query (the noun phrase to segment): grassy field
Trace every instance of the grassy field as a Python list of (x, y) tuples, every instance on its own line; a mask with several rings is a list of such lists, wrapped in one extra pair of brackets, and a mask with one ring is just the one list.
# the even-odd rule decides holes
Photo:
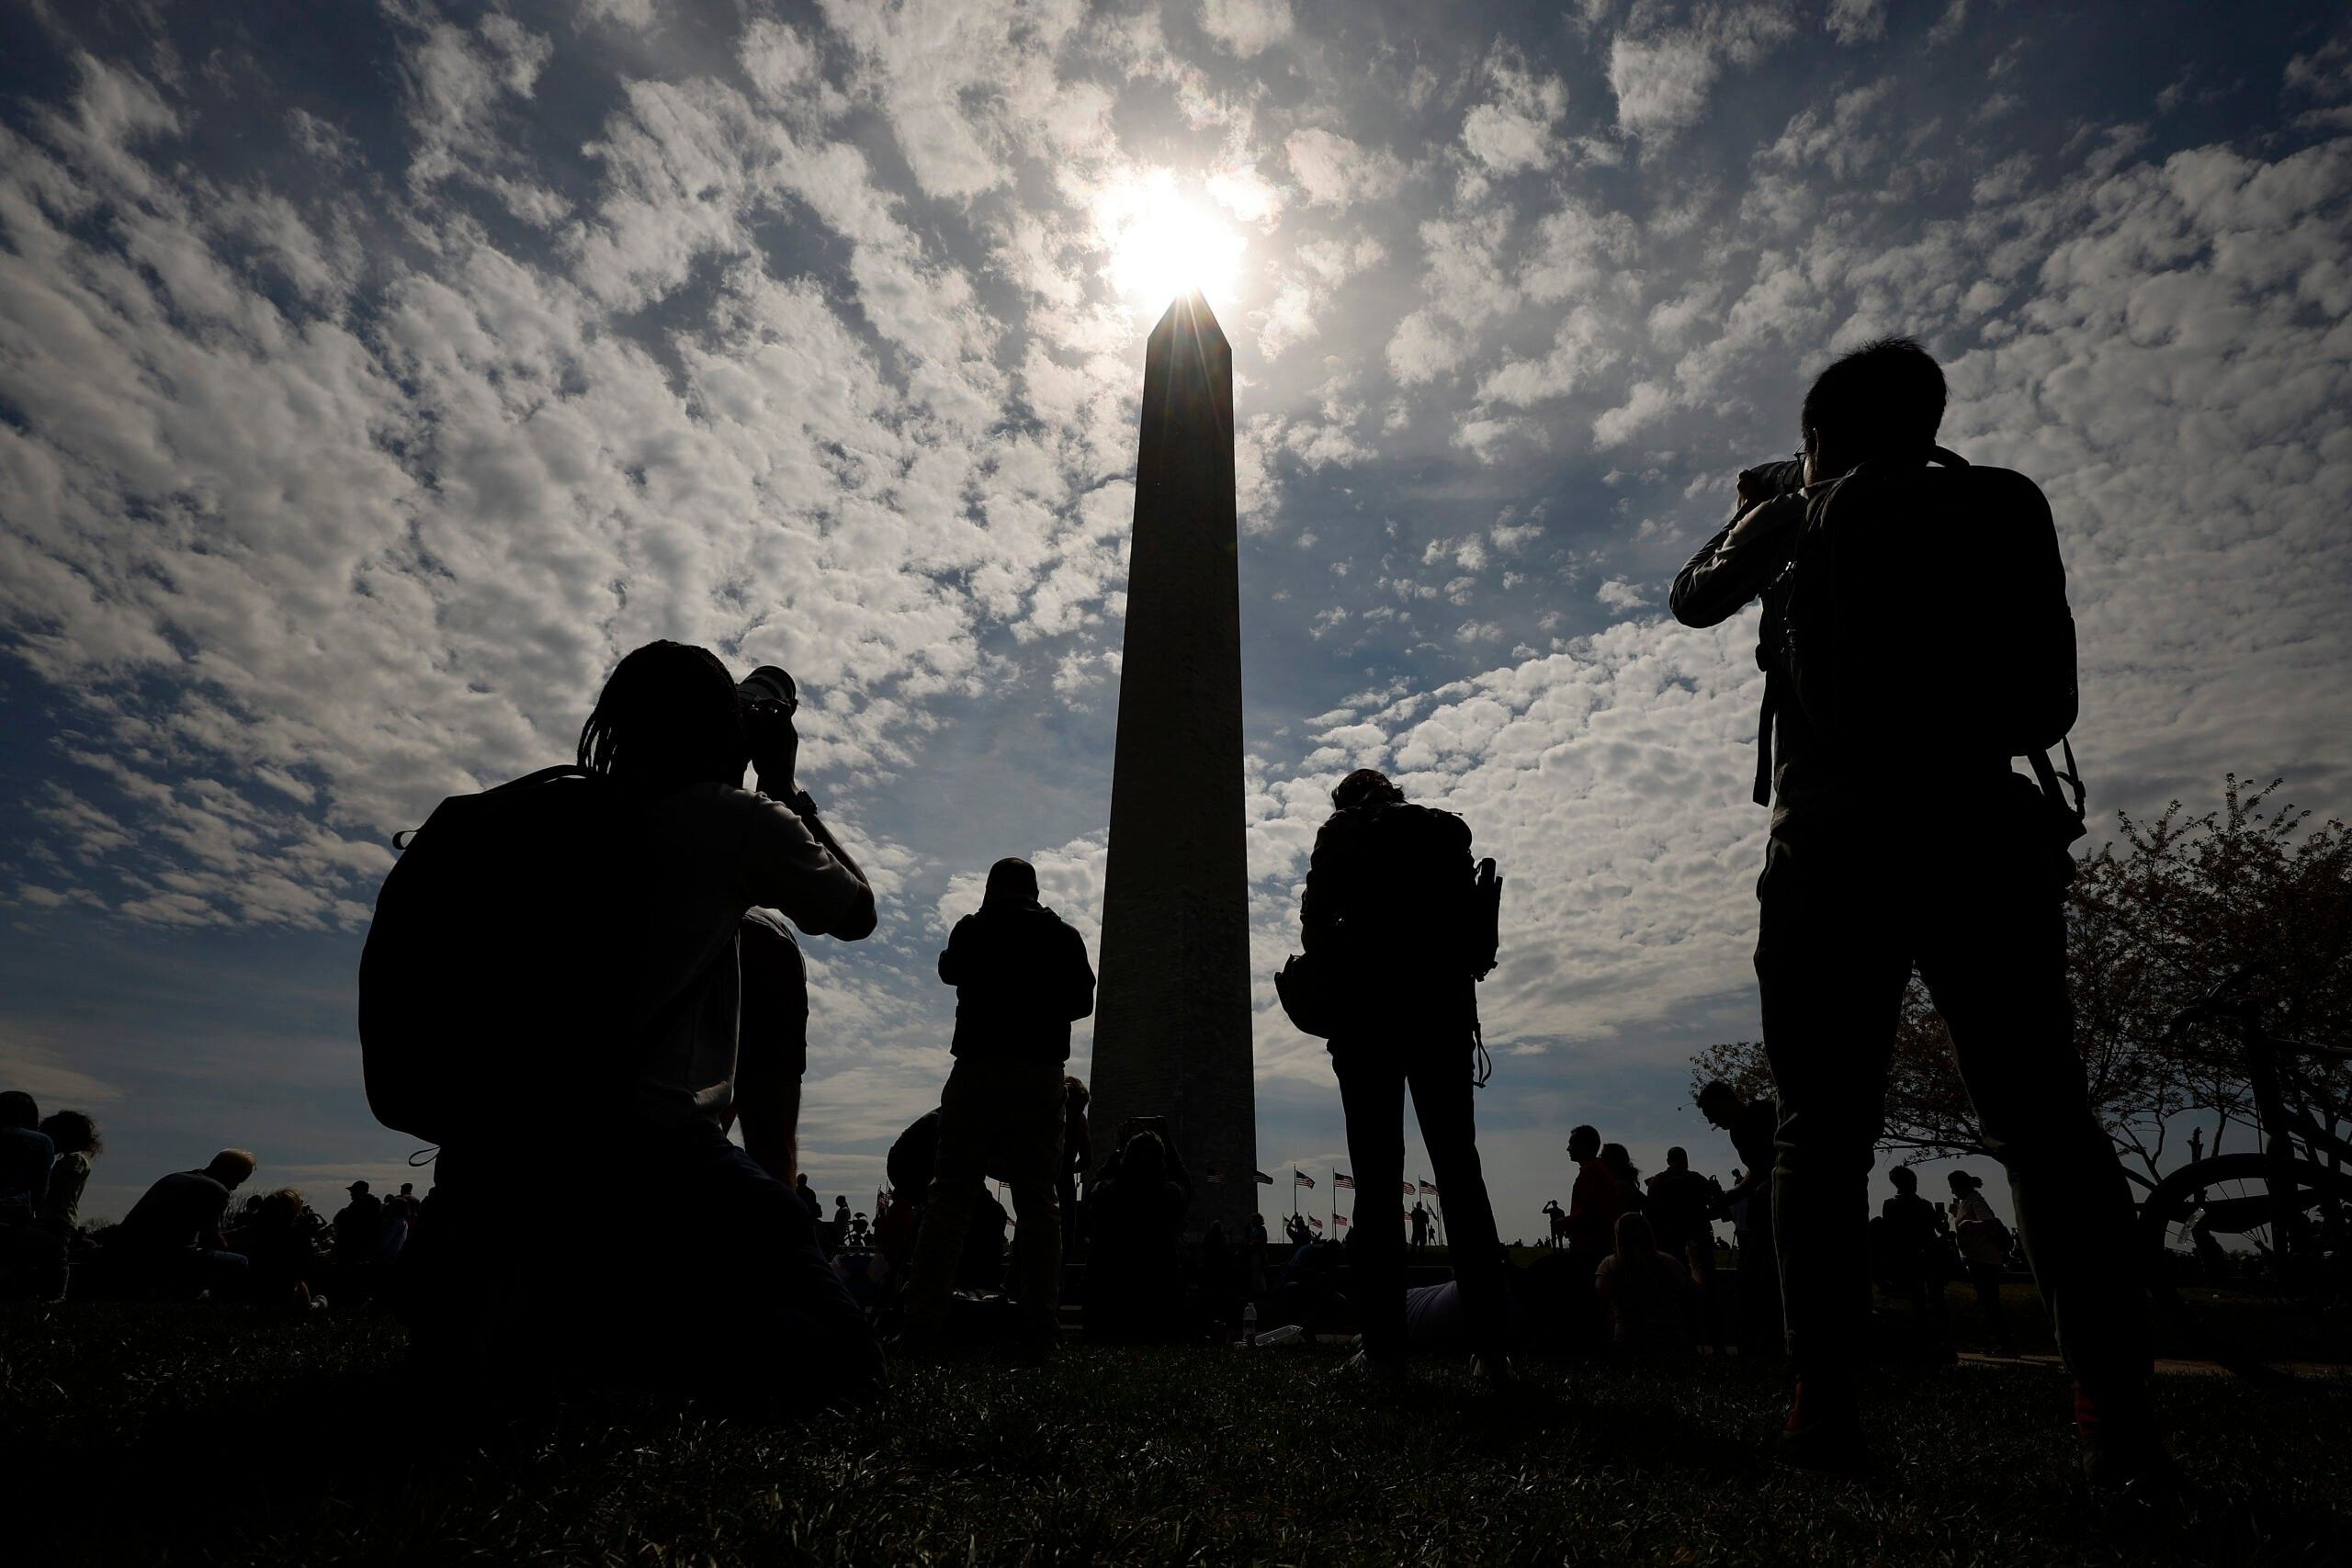
[(401, 1331), (381, 1316), (268, 1317), (234, 1309), (92, 1304), (0, 1312), (0, 1533), (16, 1562), (426, 1562), (1037, 1563), (1110, 1562), (2329, 1562), (2352, 1541), (2335, 1510), (2352, 1506), (2352, 1383), (2278, 1395), (2209, 1376), (2161, 1379), (2160, 1405), (2199, 1487), (2192, 1522), (2146, 1540), (2091, 1514), (2074, 1478), (2060, 1375), (2030, 1366), (1883, 1371), (1872, 1381), (1886, 1474), (1868, 1484), (1778, 1472), (1758, 1458), (1783, 1389), (1768, 1369), (1712, 1362), (1662, 1371), (1589, 1364), (1540, 1369), (1531, 1393), (1499, 1398), (1476, 1390), (1459, 1364), (1431, 1364), (1400, 1394), (1381, 1398), (1339, 1374), (1335, 1350), (1072, 1350), (1042, 1373), (977, 1362), (903, 1369), (880, 1409), (779, 1427), (740, 1424), (649, 1401), (589, 1401), (524, 1411), (421, 1405), (401, 1370)]

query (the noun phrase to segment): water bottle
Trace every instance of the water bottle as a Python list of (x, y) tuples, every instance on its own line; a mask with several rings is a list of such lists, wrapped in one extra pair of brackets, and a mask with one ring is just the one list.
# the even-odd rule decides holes
[(1241, 1346), (1245, 1348), (1251, 1348), (1255, 1345), (1257, 1335), (1258, 1314), (1254, 1301), (1245, 1303), (1241, 1319)]

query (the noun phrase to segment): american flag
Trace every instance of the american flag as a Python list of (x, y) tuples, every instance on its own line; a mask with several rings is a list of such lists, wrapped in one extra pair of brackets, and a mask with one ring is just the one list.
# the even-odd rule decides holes
[(1438, 1194), (1440, 1189), (1434, 1184), (1425, 1179), (1419, 1183), (1419, 1190), (1420, 1193), (1433, 1196)]
[(1350, 1224), (1351, 1221), (1348, 1215), (1334, 1215), (1334, 1225), (1344, 1227)]
[(1274, 1179), (1270, 1175), (1262, 1171), (1255, 1172), (1256, 1181), (1260, 1184), (1273, 1184)]
[(1295, 1185), (1312, 1189), (1316, 1187), (1317, 1183), (1311, 1177), (1301, 1171), (1294, 1169)]
[(1416, 1194), (1417, 1190), (1415, 1184), (1408, 1180), (1402, 1183), (1403, 1195), (1411, 1196)]
[(1324, 1227), (1320, 1220), (1312, 1216), (1306, 1216), (1307, 1224), (1317, 1231), (1321, 1231)]
[(1334, 1171), (1332, 1181), (1335, 1190), (1353, 1190), (1355, 1186), (1354, 1179), (1349, 1175)]

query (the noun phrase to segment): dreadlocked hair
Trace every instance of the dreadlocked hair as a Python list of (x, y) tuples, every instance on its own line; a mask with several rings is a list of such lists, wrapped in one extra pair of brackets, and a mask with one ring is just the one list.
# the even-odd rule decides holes
[(723, 663), (706, 649), (664, 639), (642, 646), (627, 655), (614, 670), (580, 734), (577, 765), (609, 777), (649, 798), (699, 781), (740, 782), (746, 758), (735, 683)]

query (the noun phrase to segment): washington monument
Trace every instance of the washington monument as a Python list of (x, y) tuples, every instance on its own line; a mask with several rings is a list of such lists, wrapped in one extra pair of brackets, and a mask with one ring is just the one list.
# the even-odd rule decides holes
[(1227, 341), (1200, 294), (1178, 299), (1149, 336), (1144, 387), (1109, 838), (1091, 1114), (1098, 1141), (1113, 1139), (1127, 1117), (1162, 1116), (1193, 1180), (1193, 1228), (1218, 1219), (1237, 1241), (1257, 1202), (1252, 1038), (1250, 1005), (1242, 730), (1231, 366)]

